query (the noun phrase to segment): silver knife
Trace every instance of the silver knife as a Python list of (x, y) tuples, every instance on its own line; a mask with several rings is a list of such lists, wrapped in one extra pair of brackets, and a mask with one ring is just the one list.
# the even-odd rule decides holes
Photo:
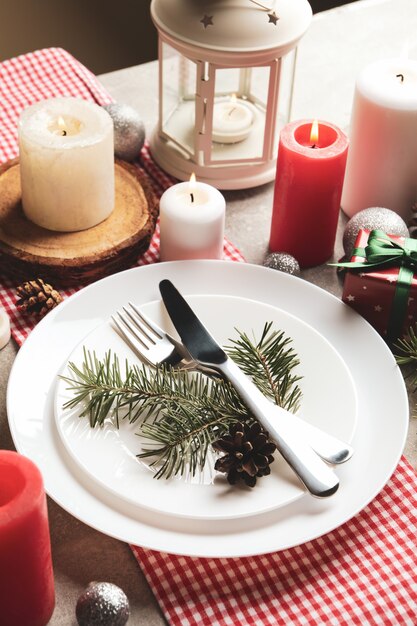
[[(352, 446), (295, 415), (279, 407), (281, 414), (284, 419), (290, 419), (292, 427), (297, 430), (299, 436), (306, 439), (315, 452), (325, 461), (332, 464), (340, 464), (345, 462), (352, 456), (353, 452)], [(194, 360), (190, 353), (185, 346), (185, 345), (175, 340), (170, 335), (166, 334), (169, 339), (176, 348), (178, 359), (184, 358)], [(213, 374), (216, 372), (211, 368), (205, 366), (205, 370)]]
[(329, 466), (322, 460), (293, 426), (285, 411), (268, 400), (217, 343), (200, 321), (182, 296), (169, 280), (162, 280), (159, 285), (163, 301), (171, 319), (184, 344), (195, 360), (218, 371), (231, 382), (245, 404), (273, 439), (279, 451), (312, 495), (319, 497), (328, 497), (335, 493), (339, 486), (338, 478)]

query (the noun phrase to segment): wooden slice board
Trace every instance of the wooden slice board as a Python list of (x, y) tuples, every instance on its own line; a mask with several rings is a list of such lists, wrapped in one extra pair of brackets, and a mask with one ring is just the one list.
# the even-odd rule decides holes
[(158, 210), (158, 202), (147, 181), (138, 168), (124, 161), (115, 161), (115, 183), (116, 195), (114, 211), (104, 222), (84, 231), (64, 233), (46, 230), (29, 221), (24, 215), (21, 202), (20, 169), (19, 160), (15, 159), (0, 167), (0, 273), (22, 281), (40, 277), (62, 286), (89, 282), (131, 266), (148, 247), (155, 227)]

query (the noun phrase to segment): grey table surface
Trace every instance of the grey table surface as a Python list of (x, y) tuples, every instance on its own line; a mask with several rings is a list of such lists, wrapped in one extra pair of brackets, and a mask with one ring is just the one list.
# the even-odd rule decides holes
[[(355, 78), (360, 68), (372, 60), (407, 53), (416, 58), (417, 7), (416, 0), (360, 0), (355, 3), (316, 15), (310, 29), (299, 47), (292, 119), (315, 118), (328, 120), (348, 130)], [(76, 626), (75, 607), (78, 596), (90, 581), (110, 581), (120, 586), (128, 596), (131, 607), (130, 625), (160, 626), (166, 623), (149, 587), (128, 546), (97, 531), (80, 522), (48, 498), (49, 515), (56, 590), (56, 608), (50, 626)], [(267, 252), (273, 195), (273, 183), (252, 189), (225, 193), (227, 204), (226, 233), (229, 239), (239, 247), (249, 263), (261, 264)], [(132, 105), (140, 112), (148, 133), (155, 126), (157, 106), (157, 62), (147, 64), (110, 73), (99, 78), (116, 101)], [(6, 406), (6, 392), (9, 373), (18, 349), (12, 340), (0, 353), (0, 449), (14, 449), (7, 421)], [(340, 297), (342, 288), (333, 268), (324, 265), (303, 271), (303, 278)], [(413, 465), (417, 465), (417, 420), (411, 419), (405, 454)], [(343, 251), (341, 240), (346, 219), (341, 213), (333, 259), (341, 258)], [(414, 405), (415, 399), (410, 392), (410, 403)]]

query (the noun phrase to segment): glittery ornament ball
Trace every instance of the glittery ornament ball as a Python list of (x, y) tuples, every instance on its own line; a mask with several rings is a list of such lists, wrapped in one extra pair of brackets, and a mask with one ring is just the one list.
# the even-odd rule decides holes
[(130, 613), (128, 599), (122, 590), (114, 584), (105, 582), (94, 582), (89, 584), (85, 591), (82, 593), (77, 602), (76, 609), (76, 615), (79, 626), (123, 626), (127, 623)]
[(273, 269), (293, 275), (298, 276), (300, 275), (300, 267), (298, 261), (294, 257), (287, 253), (277, 252), (279, 253), (270, 253), (265, 259), (263, 263), (264, 266)]
[(125, 160), (130, 161), (137, 158), (143, 146), (145, 139), (145, 130), (144, 125), (137, 111), (133, 108), (127, 105), (115, 103), (111, 103), (103, 107), (109, 114), (113, 120), (114, 128), (114, 150), (116, 157)]
[(360, 229), (374, 230), (375, 229), (381, 230), (387, 234), (409, 237), (409, 232), (406, 224), (402, 218), (396, 213), (390, 209), (379, 207), (371, 207), (363, 210), (355, 214), (347, 223), (344, 231), (343, 240), (343, 245), (346, 258), (350, 260), (354, 248), (357, 235)]

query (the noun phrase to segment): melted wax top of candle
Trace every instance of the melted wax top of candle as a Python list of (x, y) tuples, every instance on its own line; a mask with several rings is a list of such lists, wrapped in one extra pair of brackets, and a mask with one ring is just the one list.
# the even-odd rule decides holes
[(85, 125), (79, 120), (67, 115), (63, 116), (59, 116), (51, 121), (48, 125), (48, 130), (52, 133), (59, 136), (73, 136), (79, 134)]
[(197, 206), (205, 204), (208, 202), (208, 195), (206, 191), (198, 186), (191, 188), (187, 186), (187, 188), (184, 187), (178, 191), (177, 197), (185, 204), (191, 206)]
[(305, 123), (294, 130), (294, 137), (297, 143), (302, 146), (314, 149), (321, 149), (326, 148), (334, 144), (337, 139), (337, 134), (334, 129), (322, 123), (318, 125), (318, 132), (316, 136), (312, 136), (312, 124)]

